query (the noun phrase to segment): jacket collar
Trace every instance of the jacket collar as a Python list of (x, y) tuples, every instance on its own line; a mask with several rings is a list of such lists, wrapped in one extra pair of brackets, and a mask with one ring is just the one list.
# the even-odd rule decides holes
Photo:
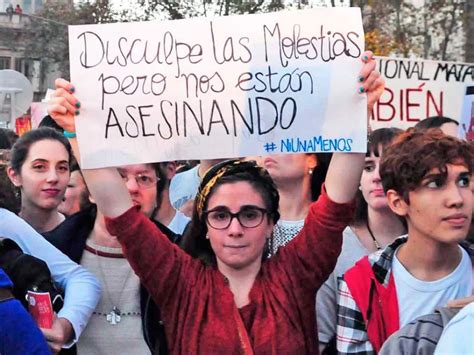
[(396, 249), (407, 241), (407, 235), (403, 235), (394, 240), (393, 242), (382, 250), (373, 253), (368, 256), (369, 263), (371, 264), (372, 270), (374, 274), (377, 281), (378, 282), (386, 287), (389, 281), (392, 267), (392, 262)]

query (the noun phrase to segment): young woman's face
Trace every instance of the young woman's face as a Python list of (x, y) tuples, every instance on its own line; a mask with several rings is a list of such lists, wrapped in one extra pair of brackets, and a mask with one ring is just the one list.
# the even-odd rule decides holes
[[(370, 156), (365, 158), (365, 164), (360, 183), (361, 191), (364, 198), (367, 203), (369, 208), (376, 210), (388, 208), (387, 199), (382, 186), (379, 171), (381, 156), (377, 157), (372, 153)], [(381, 149), (378, 150), (381, 152)]]
[(42, 209), (56, 209), (62, 200), (68, 183), (70, 178), (69, 163), (69, 156), (67, 150), (60, 142), (48, 139), (36, 142), (31, 145), (28, 153), (19, 173), (9, 170), (10, 177), (15, 185), (21, 187), (22, 197), (22, 205), (32, 205)]
[[(207, 237), (216, 256), (217, 262), (219, 268), (243, 269), (260, 264), (264, 247), (267, 239), (271, 237), (274, 223), (268, 218), (268, 213), (264, 212), (260, 220), (261, 211), (266, 209), (262, 195), (247, 182), (242, 181), (233, 183), (227, 183), (218, 187), (209, 198), (206, 221), (208, 230)], [(257, 226), (247, 227), (241, 224), (237, 218), (233, 218), (227, 228), (219, 229), (213, 228), (212, 224), (217, 225), (228, 217), (227, 212), (234, 213), (240, 213), (239, 217), (244, 224)]]

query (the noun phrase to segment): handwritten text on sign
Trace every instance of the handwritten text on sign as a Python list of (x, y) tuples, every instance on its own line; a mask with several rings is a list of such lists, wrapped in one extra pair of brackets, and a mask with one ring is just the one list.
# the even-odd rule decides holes
[(342, 8), (286, 12), (270, 14), (159, 22), (74, 26), (69, 27), (71, 74), (78, 98), (82, 104), (81, 117), (76, 121), (83, 166), (89, 168), (167, 160), (225, 158), (283, 152), (365, 151), (365, 98), (357, 93), (357, 76), (361, 67), (360, 56), (363, 51), (363, 33), (359, 9)]

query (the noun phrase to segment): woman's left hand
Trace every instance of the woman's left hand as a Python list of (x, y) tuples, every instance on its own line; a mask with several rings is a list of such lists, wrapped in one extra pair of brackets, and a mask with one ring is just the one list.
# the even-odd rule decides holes
[(367, 93), (367, 104), (369, 115), (372, 110), (376, 101), (378, 101), (382, 94), (384, 90), (385, 86), (385, 82), (376, 68), (376, 62), (373, 55), (372, 51), (367, 51), (362, 54), (361, 58), (364, 64), (358, 78), (361, 83), (359, 90), (360, 93)]

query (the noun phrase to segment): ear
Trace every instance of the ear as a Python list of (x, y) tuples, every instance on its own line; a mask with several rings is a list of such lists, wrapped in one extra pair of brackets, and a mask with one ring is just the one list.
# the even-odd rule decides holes
[(387, 197), (388, 205), (392, 211), (396, 214), (400, 216), (406, 216), (408, 213), (409, 204), (403, 199), (403, 197), (399, 195), (396, 191), (391, 189), (392, 190), (388, 190), (386, 195)]
[(21, 187), (22, 183), (20, 174), (15, 171), (12, 167), (8, 167), (7, 169), (7, 173), (9, 178), (13, 184), (13, 185), (17, 187)]
[(307, 170), (308, 169), (314, 169), (317, 167), (318, 163), (316, 154), (307, 154), (306, 159)]

